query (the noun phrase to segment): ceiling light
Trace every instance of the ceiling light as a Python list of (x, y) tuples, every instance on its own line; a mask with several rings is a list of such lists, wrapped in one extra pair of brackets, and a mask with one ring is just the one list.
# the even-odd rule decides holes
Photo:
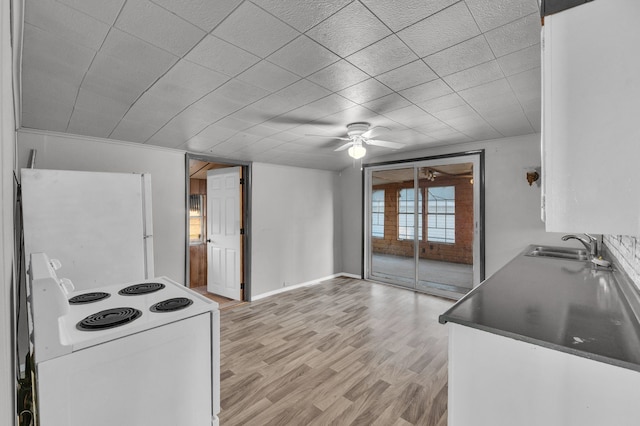
[(348, 149), (348, 153), (351, 157), (355, 159), (359, 159), (364, 157), (366, 153), (366, 148), (359, 144), (355, 144)]

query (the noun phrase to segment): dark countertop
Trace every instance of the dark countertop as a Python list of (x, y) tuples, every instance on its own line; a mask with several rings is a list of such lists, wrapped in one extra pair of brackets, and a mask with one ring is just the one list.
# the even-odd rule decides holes
[(595, 268), (590, 262), (526, 256), (534, 246), (532, 245), (459, 301), (439, 317), (440, 323), (452, 322), (588, 358), (640, 371), (640, 325), (638, 318), (640, 303), (637, 288), (625, 278), (624, 273), (609, 269)]

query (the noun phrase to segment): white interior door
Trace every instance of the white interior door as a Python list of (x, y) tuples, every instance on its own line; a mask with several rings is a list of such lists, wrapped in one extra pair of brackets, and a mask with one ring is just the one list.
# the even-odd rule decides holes
[(208, 269), (207, 288), (209, 292), (237, 300), (241, 300), (241, 266), (240, 201), (240, 179), (241, 167), (228, 168), (211, 170), (207, 171), (207, 253)]

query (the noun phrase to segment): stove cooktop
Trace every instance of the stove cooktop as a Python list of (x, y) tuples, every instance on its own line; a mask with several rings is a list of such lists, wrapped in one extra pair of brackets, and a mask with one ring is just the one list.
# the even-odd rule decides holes
[[(69, 311), (59, 319), (61, 340), (76, 350), (95, 345), (109, 340), (196, 315), (219, 308), (217, 303), (165, 277), (156, 277), (143, 282), (104, 286), (91, 291), (78, 294), (69, 293)], [(97, 299), (91, 302), (84, 302), (85, 299), (90, 300)], [(97, 295), (108, 295), (99, 299)], [(80, 299), (80, 303), (72, 303)]]

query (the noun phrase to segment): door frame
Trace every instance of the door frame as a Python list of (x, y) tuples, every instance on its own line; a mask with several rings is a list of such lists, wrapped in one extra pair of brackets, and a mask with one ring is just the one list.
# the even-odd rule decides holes
[[(474, 288), (485, 279), (485, 165), (485, 149), (480, 149), (455, 153), (374, 163), (367, 163), (362, 165), (362, 252), (362, 276), (366, 279), (371, 279), (371, 263), (370, 256), (371, 242), (370, 238), (371, 228), (369, 213), (369, 205), (371, 193), (370, 181), (368, 175), (372, 169), (389, 169), (407, 167), (412, 167), (421, 162), (436, 160), (445, 160), (451, 158), (459, 158), (467, 156), (478, 156), (479, 167), (478, 174), (479, 196), (478, 215), (476, 225), (479, 228), (478, 233), (479, 237), (478, 270), (478, 282), (476, 282), (476, 275), (474, 271)], [(410, 289), (409, 287), (402, 287)]]
[(185, 158), (185, 202), (184, 206), (185, 210), (185, 286), (190, 282), (189, 219), (189, 203), (190, 185), (189, 166), (190, 160), (198, 160), (208, 162), (242, 167), (242, 173), (244, 181), (242, 199), (242, 208), (241, 215), (244, 231), (242, 237), (242, 257), (244, 284), (242, 301), (251, 301), (251, 281), (251, 218), (252, 162), (242, 161), (238, 161), (216, 157), (190, 153), (186, 153)]

